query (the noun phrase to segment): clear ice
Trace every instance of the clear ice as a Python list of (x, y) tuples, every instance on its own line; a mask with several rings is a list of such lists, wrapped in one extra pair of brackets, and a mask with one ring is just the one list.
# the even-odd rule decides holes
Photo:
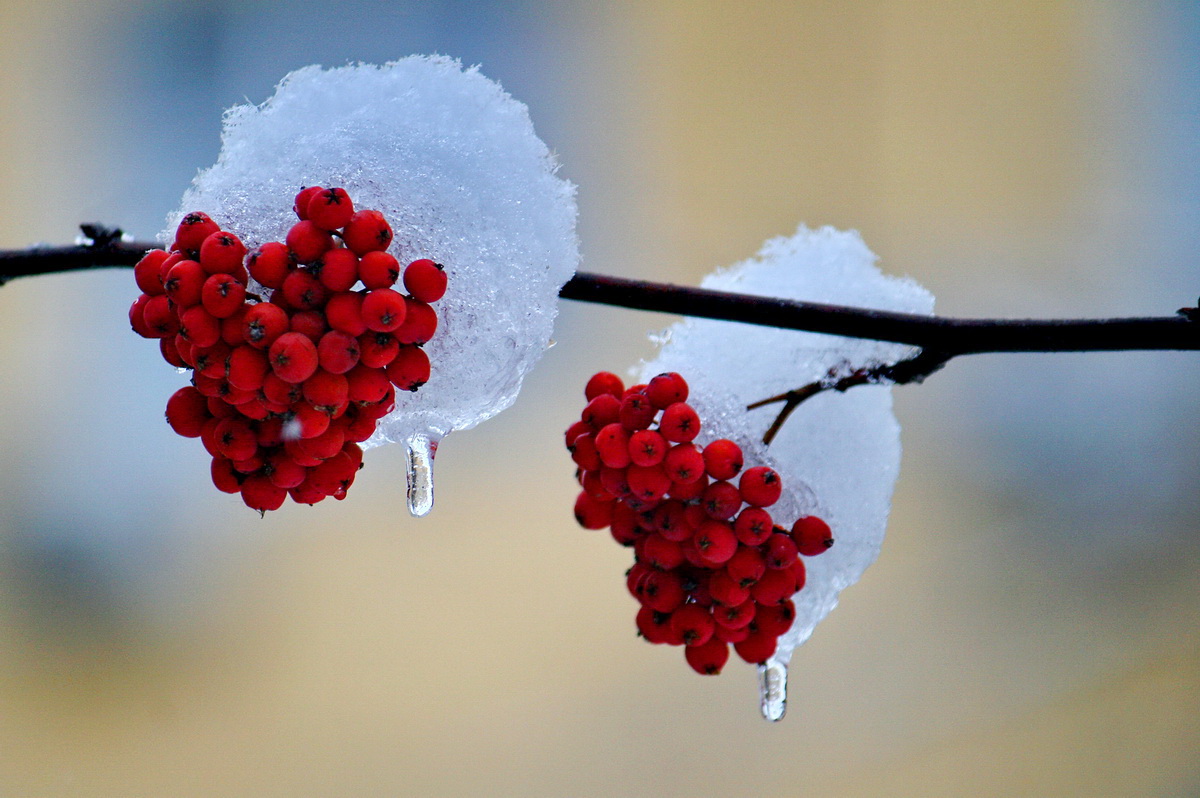
[[(801, 514), (817, 514), (830, 523), (836, 542), (821, 556), (806, 558), (808, 584), (795, 596), (796, 618), (791, 629), (780, 638), (776, 653), (760, 673), (763, 715), (772, 721), (782, 717), (786, 699), (786, 669), (793, 652), (836, 605), (841, 590), (858, 580), (880, 551), (900, 459), (899, 427), (893, 413), (889, 386), (859, 386), (844, 393), (828, 392), (799, 405), (768, 448), (760, 440), (782, 406), (776, 404), (747, 412), (746, 405), (820, 379), (833, 369), (873, 366), (909, 357), (917, 350), (904, 345), (701, 319), (685, 319), (662, 333), (660, 355), (641, 367), (640, 382), (664, 371), (678, 371), (690, 381), (690, 401), (705, 422), (698, 443), (724, 437), (740, 443), (749, 463), (771, 465), (784, 477), (784, 497), (769, 509), (777, 523), (788, 526)], [(911, 279), (886, 276), (875, 265), (876, 258), (857, 233), (825, 228), (811, 230), (802, 226), (794, 236), (769, 240), (755, 258), (712, 274), (702, 282), (704, 288), (835, 304), (927, 314), (933, 311), (933, 296)]]
[[(544, 143), (536, 136), (526, 107), (509, 96), (497, 83), (447, 57), (413, 56), (379, 66), (362, 64), (329, 69), (312, 66), (288, 74), (264, 104), (236, 106), (225, 113), (222, 147), (217, 163), (197, 176), (161, 236), (168, 244), (182, 215), (202, 210), (251, 248), (266, 241), (282, 241), (294, 219), (293, 197), (303, 185), (344, 186), (358, 208), (373, 208), (385, 214), (396, 234), (390, 251), (403, 262), (425, 256), (444, 264), (450, 279), (447, 294), (437, 305), (440, 329), (426, 347), (433, 367), (431, 379), (417, 393), (398, 392), (396, 410), (384, 419), (367, 446), (400, 441), (410, 446), (410, 464), (421, 458), (420, 440), (437, 441), (451, 432), (475, 426), (513, 404), (525, 376), (549, 345), (560, 286), (573, 275), (579, 259), (574, 185), (556, 175), (558, 164)], [(415, 515), (430, 511), (433, 486), (409, 484), (409, 504)], [(412, 466), (410, 473), (432, 478), (430, 468)]]

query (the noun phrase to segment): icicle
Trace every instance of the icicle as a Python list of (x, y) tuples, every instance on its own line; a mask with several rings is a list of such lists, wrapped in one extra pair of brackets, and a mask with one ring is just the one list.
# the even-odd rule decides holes
[(438, 441), (426, 434), (417, 434), (408, 439), (407, 492), (408, 509), (413, 516), (422, 518), (432, 510), (434, 499), (433, 476), (433, 462), (437, 447)]
[(772, 658), (758, 666), (759, 682), (762, 715), (766, 719), (773, 722), (779, 722), (784, 716), (786, 711), (787, 671), (787, 665)]

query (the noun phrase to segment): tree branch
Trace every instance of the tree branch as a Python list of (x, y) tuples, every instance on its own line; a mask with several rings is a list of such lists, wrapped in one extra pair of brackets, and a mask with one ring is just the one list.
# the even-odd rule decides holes
[[(1022, 320), (992, 319), (963, 319), (892, 312), (717, 291), (579, 272), (562, 287), (561, 298), (646, 310), (913, 345), (951, 358), (959, 355), (1002, 352), (1036, 352), (1162, 350), (1200, 350), (1200, 325), (1192, 320), (1196, 309), (1185, 309), (1173, 316), (1138, 318)], [(22, 250), (0, 251), (0, 283), (18, 277), (82, 269), (133, 266), (148, 250), (159, 246), (152, 242), (123, 241), (119, 230), (96, 225), (84, 225), (89, 243), (71, 247), (38, 247)]]

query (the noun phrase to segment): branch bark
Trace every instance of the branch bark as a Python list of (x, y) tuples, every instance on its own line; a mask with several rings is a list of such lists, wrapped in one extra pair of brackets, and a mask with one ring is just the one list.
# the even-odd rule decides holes
[[(968, 319), (918, 315), (742, 294), (580, 272), (562, 287), (561, 298), (652, 311), (907, 344), (938, 353), (947, 360), (960, 355), (1005, 352), (1061, 352), (1151, 350), (1200, 350), (1200, 325), (1195, 322), (1196, 309), (1186, 308), (1172, 316), (1131, 318), (1023, 320), (997, 319)], [(155, 243), (123, 240), (119, 230), (98, 225), (83, 226), (90, 243), (69, 247), (38, 247), (22, 250), (0, 251), (0, 283), (19, 277), (93, 268), (132, 267)]]

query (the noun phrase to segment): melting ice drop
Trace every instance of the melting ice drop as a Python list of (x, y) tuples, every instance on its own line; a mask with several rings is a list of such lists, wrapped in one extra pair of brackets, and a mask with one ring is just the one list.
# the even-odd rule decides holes
[(759, 684), (762, 714), (765, 719), (774, 722), (780, 721), (786, 713), (787, 665), (772, 658), (758, 666)]
[(407, 470), (407, 502), (410, 513), (415, 517), (421, 517), (429, 513), (433, 506), (434, 497), (433, 478), (433, 462), (437, 447), (437, 441), (425, 434), (416, 434), (407, 440), (408, 455)]

